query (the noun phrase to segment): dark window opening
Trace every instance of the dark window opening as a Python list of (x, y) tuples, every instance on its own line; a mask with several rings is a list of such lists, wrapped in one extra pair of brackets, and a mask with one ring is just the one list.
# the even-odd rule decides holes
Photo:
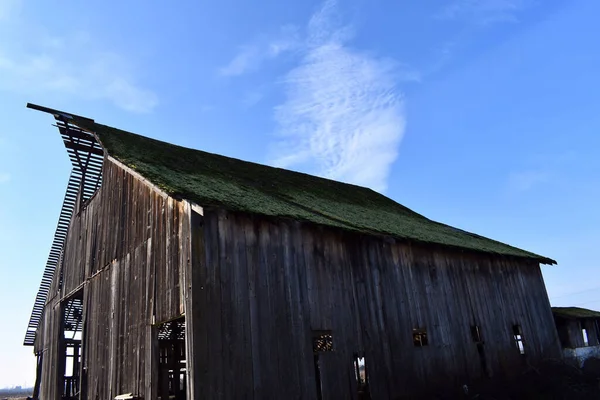
[(158, 325), (158, 350), (159, 354), (158, 361), (159, 378), (158, 383), (158, 398), (162, 400), (170, 399), (179, 400), (186, 399), (187, 381), (186, 355), (185, 344), (185, 319), (184, 317)]
[(562, 348), (567, 348), (571, 347), (571, 340), (570, 340), (568, 327), (566, 323), (563, 319), (557, 319), (556, 322), (557, 330), (560, 342)]
[(519, 325), (513, 325), (513, 338), (518, 349), (521, 355), (525, 355), (525, 351), (524, 342), (521, 326)]
[(486, 355), (485, 350), (484, 342), (482, 336), (480, 327), (477, 325), (471, 325), (471, 336), (472, 340), (476, 345), (480, 363), (481, 369), (483, 371), (483, 375), (487, 377), (491, 377), (491, 373), (488, 368)]
[(482, 338), (480, 329), (478, 325), (475, 325), (471, 326), (471, 335), (473, 342), (477, 343), (481, 343), (482, 342)]
[(82, 341), (83, 291), (80, 291), (74, 295), (63, 303), (62, 308), (62, 319), (61, 350), (62, 358), (60, 361), (60, 371), (62, 372), (61, 399), (68, 400), (79, 398), (80, 390), (81, 361), (82, 351)]
[(323, 397), (322, 392), (321, 378), (320, 365), (320, 354), (323, 353), (332, 352), (334, 348), (333, 347), (333, 337), (331, 331), (324, 331), (313, 331), (313, 335), (312, 339), (314, 359), (315, 375), (317, 394), (317, 399), (322, 400)]
[(333, 339), (331, 331), (315, 331), (313, 335), (313, 352), (315, 353), (322, 352), (333, 351)]
[(371, 398), (368, 385), (368, 377), (364, 354), (354, 354), (354, 365), (355, 375), (357, 382), (358, 400), (366, 400)]
[(413, 329), (413, 343), (415, 347), (420, 347), (427, 346), (428, 344), (428, 337), (426, 329), (422, 328), (417, 328)]

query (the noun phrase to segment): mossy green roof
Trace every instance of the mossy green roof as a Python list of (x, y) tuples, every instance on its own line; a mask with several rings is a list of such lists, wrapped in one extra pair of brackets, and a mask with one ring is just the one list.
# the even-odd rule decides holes
[(219, 155), (177, 146), (85, 120), (75, 121), (78, 125), (94, 132), (109, 155), (136, 171), (170, 195), (192, 201), (204, 207), (212, 206), (269, 216), (289, 218), (371, 234), (379, 234), (412, 241), (446, 246), (500, 255), (532, 259), (542, 263), (555, 264), (551, 259), (433, 221), (370, 189), (282, 169), (244, 161)]
[(552, 311), (554, 315), (559, 316), (565, 318), (575, 319), (580, 318), (600, 318), (600, 312), (592, 310), (576, 307), (552, 307)]

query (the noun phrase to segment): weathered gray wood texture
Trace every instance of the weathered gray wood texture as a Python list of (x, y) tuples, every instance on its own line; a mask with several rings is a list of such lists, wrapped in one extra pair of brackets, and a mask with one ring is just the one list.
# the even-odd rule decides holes
[[(320, 355), (323, 399), (354, 398), (356, 391), (352, 355), (364, 351), (373, 399), (389, 399), (433, 386), (460, 385), (483, 375), (476, 344), (471, 341), (470, 326), (481, 327), (489, 369), (496, 375), (517, 370), (524, 364), (511, 334), (514, 323), (522, 326), (528, 360), (533, 363), (543, 358), (561, 356), (557, 336), (539, 266), (533, 263), (399, 243), (392, 240), (348, 233), (287, 220), (269, 220), (255, 216), (209, 209), (202, 216), (191, 211), (188, 203), (168, 198), (108, 158), (104, 164), (102, 188), (71, 222), (65, 250), (62, 288), (56, 277), (36, 342), (36, 350), (43, 351), (41, 399), (57, 399), (61, 300), (83, 289), (84, 316), (83, 377), (86, 386), (81, 398), (109, 399), (127, 391), (154, 400), (157, 392), (156, 330), (151, 325), (186, 315), (186, 346), (189, 374), (189, 398), (240, 399), (315, 399), (317, 394), (312, 349), (312, 330), (332, 330), (335, 351)], [(412, 328), (427, 328), (429, 347), (413, 347)]]
[[(60, 305), (57, 301), (53, 301), (46, 305), (43, 318), (42, 323), (38, 329), (38, 333), (41, 334), (40, 341), (40, 345), (43, 356), (41, 378), (42, 385), (40, 389), (40, 398), (45, 399), (55, 399), (59, 398), (58, 386), (59, 382), (58, 367), (58, 354), (60, 345), (61, 319)], [(50, 360), (55, 360), (53, 365)]]
[[(483, 375), (476, 344), (472, 341), (470, 327), (477, 324), (481, 329), (489, 369), (496, 375), (517, 371), (523, 367), (523, 360), (513, 339), (512, 326), (517, 323), (522, 327), (528, 361), (534, 363), (546, 357), (560, 357), (560, 348), (548, 299), (539, 266), (532, 263), (409, 245), (377, 238), (344, 233), (291, 221), (267, 221), (261, 218), (215, 210), (205, 210), (203, 230), (193, 227), (194, 236), (202, 234), (205, 242), (205, 266), (197, 256), (194, 268), (200, 286), (194, 318), (194, 356), (200, 365), (195, 371), (202, 398), (227, 399), (315, 399), (316, 393), (311, 330), (332, 330), (335, 351), (321, 355), (321, 373), (324, 399), (353, 399), (356, 393), (352, 354), (364, 350), (373, 399), (387, 399), (439, 385), (459, 386)], [(427, 328), (430, 345), (420, 348), (413, 347), (412, 328)]]
[(588, 342), (587, 346), (595, 346), (600, 345), (600, 332), (599, 328), (600, 324), (600, 319), (587, 318), (575, 319), (576, 318), (570, 319), (558, 317), (555, 317), (558, 334), (561, 341), (561, 345), (565, 348), (572, 348), (585, 347), (585, 344), (582, 330), (585, 329), (588, 337)]
[(155, 353), (151, 350), (155, 343), (150, 325), (176, 318), (184, 313), (185, 291), (185, 275), (189, 273), (190, 247), (189, 211), (186, 203), (177, 201), (161, 194), (108, 159), (104, 164), (103, 185), (88, 205), (72, 219), (65, 248), (62, 289), (58, 290), (58, 282), (53, 283), (52, 297), (46, 307), (40, 347), (44, 351), (41, 393), (42, 399), (57, 399), (57, 372), (60, 314), (60, 302), (74, 291), (83, 289), (84, 303), (83, 378), (87, 384), (85, 399), (110, 399), (119, 394), (131, 392), (149, 399), (155, 398), (156, 386), (149, 378), (155, 375)]

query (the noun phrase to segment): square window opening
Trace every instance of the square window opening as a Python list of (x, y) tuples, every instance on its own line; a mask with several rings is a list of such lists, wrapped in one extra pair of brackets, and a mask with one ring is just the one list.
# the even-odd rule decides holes
[(428, 346), (428, 336), (427, 332), (425, 328), (416, 328), (414, 329), (413, 330), (413, 345), (416, 347), (421, 347)]
[(517, 348), (519, 350), (520, 354), (524, 356), (526, 354), (525, 350), (524, 343), (523, 335), (521, 326), (517, 324), (516, 324), (514, 325), (513, 326), (513, 338)]
[(477, 325), (472, 325), (471, 328), (471, 333), (472, 341), (476, 343), (482, 343), (482, 339), (480, 327)]
[(320, 331), (313, 331), (313, 351), (315, 354), (318, 353), (334, 351), (333, 340), (332, 332), (328, 330), (322, 330)]

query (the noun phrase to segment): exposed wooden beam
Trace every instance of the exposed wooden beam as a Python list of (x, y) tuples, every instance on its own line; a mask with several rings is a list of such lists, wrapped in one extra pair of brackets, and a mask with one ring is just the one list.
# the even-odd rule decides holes
[(52, 114), (52, 115), (64, 118), (68, 120), (76, 118), (94, 122), (93, 119), (74, 114), (65, 112), (34, 104), (30, 103), (27, 103), (27, 108)]
[(65, 125), (54, 125), (59, 129), (61, 135), (76, 138), (81, 140), (85, 140), (90, 142), (95, 143), (96, 141), (94, 137), (91, 134), (76, 128), (72, 128)]
[(73, 142), (69, 142), (65, 141), (65, 146), (74, 150), (77, 150), (87, 152), (101, 156), (103, 156), (104, 152), (100, 149), (95, 148), (93, 147), (75, 143)]

